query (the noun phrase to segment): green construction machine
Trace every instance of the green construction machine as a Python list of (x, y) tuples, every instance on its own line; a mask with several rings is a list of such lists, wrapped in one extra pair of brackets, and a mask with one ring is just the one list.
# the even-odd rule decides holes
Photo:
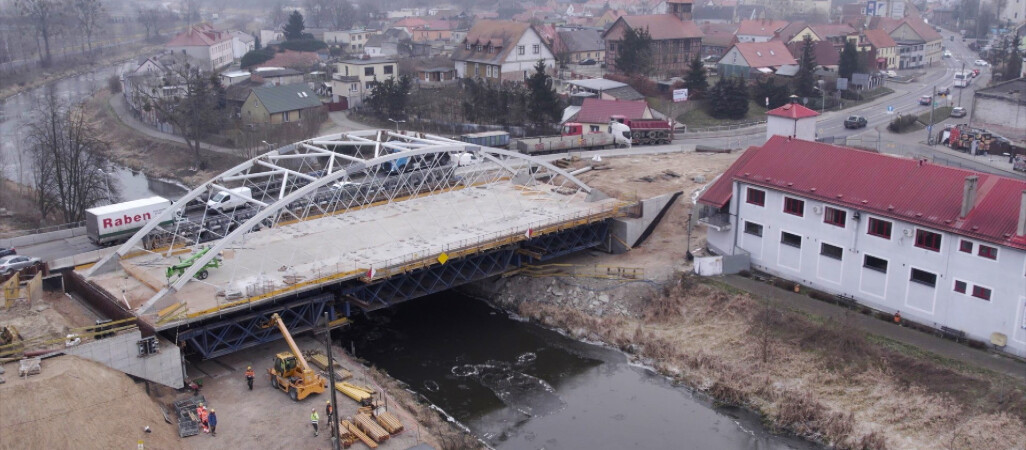
[[(168, 267), (166, 271), (166, 276), (169, 282), (173, 276), (180, 276), (199, 259), (209, 251), (211, 247), (204, 247), (203, 249), (191, 255), (187, 259), (182, 260), (178, 263)], [(193, 276), (196, 278), (202, 280), (207, 278), (209, 274), (207, 269), (212, 268), (220, 268), (222, 260), (219, 256), (213, 258), (203, 266), (204, 267)]]

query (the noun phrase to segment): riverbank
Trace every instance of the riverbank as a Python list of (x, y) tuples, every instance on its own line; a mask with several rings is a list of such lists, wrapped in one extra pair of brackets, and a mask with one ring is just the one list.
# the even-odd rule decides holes
[(64, 64), (56, 68), (52, 68), (48, 71), (33, 65), (32, 68), (20, 71), (16, 74), (6, 74), (13, 81), (17, 75), (23, 76), (26, 80), (0, 88), (0, 101), (21, 93), (55, 81), (70, 77), (82, 75), (101, 67), (108, 66), (128, 60), (138, 55), (155, 53), (162, 50), (162, 46), (154, 46), (142, 44), (129, 44), (106, 56), (80, 59), (81, 63), (72, 62)]
[(109, 102), (112, 94), (106, 89), (100, 89), (83, 104), (87, 112), (101, 132), (100, 138), (110, 143), (110, 152), (106, 155), (112, 162), (136, 171), (140, 171), (153, 178), (173, 180), (191, 187), (205, 182), (217, 175), (245, 160), (241, 154), (237, 156), (201, 149), (201, 156), (206, 164), (206, 168), (200, 171), (192, 150), (184, 145), (169, 141), (154, 139), (137, 132), (122, 122), (112, 110)]
[(546, 326), (561, 329), (576, 338), (602, 342), (618, 348), (676, 380), (708, 394), (723, 404), (745, 407), (761, 413), (769, 427), (839, 448), (1023, 448), (1026, 444), (1026, 395), (1022, 383), (1003, 375), (962, 364), (901, 343), (865, 333), (846, 320), (830, 321), (782, 308), (710, 280), (680, 275), (663, 284), (554, 277), (513, 277), (500, 282), (493, 303)]

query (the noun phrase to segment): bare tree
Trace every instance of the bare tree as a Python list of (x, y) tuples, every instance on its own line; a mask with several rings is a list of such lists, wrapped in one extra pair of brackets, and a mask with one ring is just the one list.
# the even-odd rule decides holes
[(146, 8), (146, 7), (137, 6), (136, 9), (137, 18), (140, 24), (144, 27), (146, 34), (146, 38), (149, 39), (154, 33), (159, 35), (158, 24), (161, 20), (161, 16), (160, 12), (157, 8), (151, 7)]
[(181, 17), (186, 26), (191, 26), (201, 21), (201, 14), (199, 2), (198, 0), (181, 0), (181, 12), (180, 10)]
[(44, 52), (42, 60), (42, 65), (46, 67), (50, 65), (52, 61), (50, 44), (50, 40), (56, 32), (66, 6), (62, 0), (16, 0), (15, 4), (23, 17), (27, 21), (33, 25), (37, 36), (43, 40), (44, 48)]
[(142, 100), (143, 111), (156, 113), (158, 120), (171, 124), (193, 152), (198, 167), (203, 170), (206, 165), (201, 153), (201, 140), (205, 135), (219, 131), (227, 119), (227, 110), (224, 90), (215, 74), (206, 74), (188, 64), (182, 64), (170, 74), (165, 75), (162, 87), (152, 85), (147, 89), (142, 87), (136, 91), (137, 98)]
[(348, 30), (353, 27), (357, 12), (352, 4), (347, 0), (333, 0), (330, 4), (326, 12), (330, 21), (330, 24), (334, 30)]
[(99, 138), (96, 127), (88, 122), (82, 107), (65, 105), (51, 90), (37, 107), (40, 120), (30, 123), (26, 131), (26, 141), (32, 159), (36, 190), (36, 201), (43, 218), (58, 213), (65, 223), (84, 220), (85, 210), (104, 201), (116, 202), (118, 197), (118, 186), (109, 184), (106, 171), (107, 161), (103, 155), (110, 145)]
[(309, 22), (310, 26), (318, 28), (328, 24), (324, 19), (329, 19), (328, 15), (335, 2), (340, 0), (305, 0), (304, 5), (305, 9), (304, 16)]
[(72, 0), (71, 10), (77, 23), (86, 39), (87, 48), (90, 53), (92, 52), (92, 38), (94, 34), (100, 26), (100, 21), (105, 11), (103, 6), (99, 0)]
[(281, 0), (279, 0), (274, 4), (269, 13), (268, 17), (270, 29), (274, 30), (278, 30), (285, 24), (288, 19), (288, 12), (285, 11), (284, 6)]

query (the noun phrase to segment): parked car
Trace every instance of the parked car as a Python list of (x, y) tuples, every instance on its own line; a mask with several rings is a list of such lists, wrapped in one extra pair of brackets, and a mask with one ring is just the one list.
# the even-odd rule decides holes
[(578, 63), (581, 65), (594, 65), (598, 62), (594, 59), (589, 58), (587, 59), (582, 60)]
[(17, 253), (16, 249), (12, 247), (8, 248), (4, 248), (0, 247), (0, 257), (8, 256), (17, 254)]
[(973, 77), (977, 77), (979, 75), (980, 71), (979, 69), (973, 69), (972, 71), (972, 75)]
[(13, 272), (22, 270), (27, 267), (32, 266), (40, 262), (39, 258), (17, 255), (11, 255), (0, 258), (0, 275), (7, 275)]
[(966, 109), (962, 107), (954, 107), (951, 112), (949, 116), (957, 118), (966, 117), (967, 113)]
[(919, 104), (922, 105), (929, 105), (932, 103), (933, 97), (930, 95), (924, 95), (919, 98)]
[(899, 75), (893, 70), (889, 70), (885, 71), (880, 72), (887, 77), (891, 78), (895, 78)]
[(866, 118), (862, 116), (852, 115), (847, 117), (844, 121), (844, 127), (850, 129), (855, 129), (859, 128), (866, 127), (868, 122)]
[(989, 65), (989, 64), (987, 61), (980, 59), (974, 61), (974, 65), (979, 66), (985, 67)]
[(950, 58), (952, 57), (952, 53), (949, 51), (944, 51), (943, 56), (945, 58)]
[(950, 92), (950, 87), (946, 87), (942, 89), (939, 89), (937, 92), (938, 95), (950, 95), (951, 91)]

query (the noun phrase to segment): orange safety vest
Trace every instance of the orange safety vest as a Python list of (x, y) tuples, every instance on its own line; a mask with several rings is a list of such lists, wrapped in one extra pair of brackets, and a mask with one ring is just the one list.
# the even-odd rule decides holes
[(253, 378), (255, 375), (254, 371), (252, 369), (248, 369), (245, 373), (245, 376), (248, 378)]
[(197, 409), (197, 413), (201, 422), (206, 420), (207, 416), (207, 411), (205, 407), (198, 407)]

